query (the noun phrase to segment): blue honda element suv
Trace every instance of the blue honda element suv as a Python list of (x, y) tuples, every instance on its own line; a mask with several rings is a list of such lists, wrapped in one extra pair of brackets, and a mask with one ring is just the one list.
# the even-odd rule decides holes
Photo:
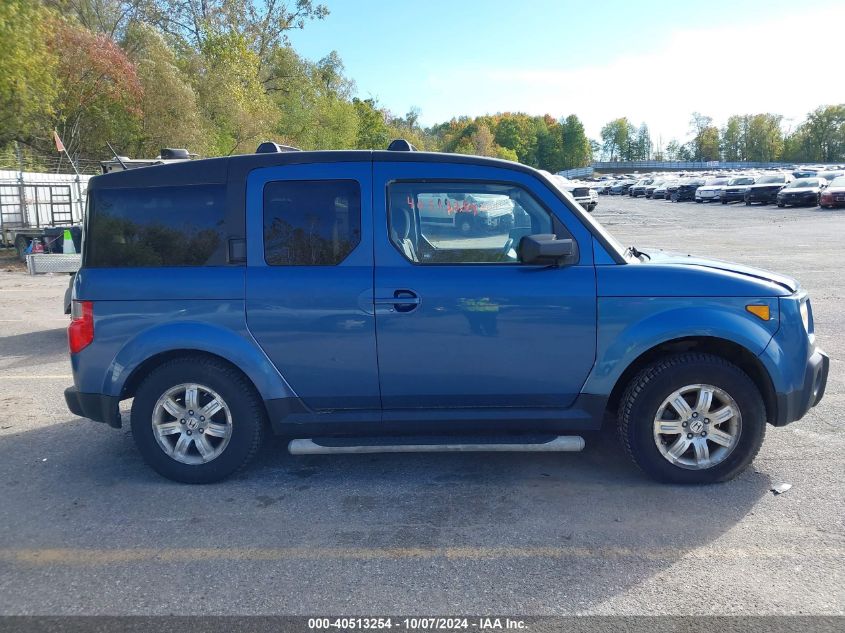
[(257, 451), (266, 430), (288, 437), (292, 454), (424, 451), (580, 451), (583, 432), (599, 430), (607, 412), (613, 413), (626, 452), (646, 473), (662, 481), (686, 483), (716, 482), (734, 477), (755, 458), (767, 425), (781, 426), (799, 419), (824, 396), (829, 359), (816, 345), (810, 300), (794, 279), (742, 265), (622, 247), (547, 174), (518, 164), (488, 158), (417, 152), (405, 142), (394, 142), (390, 151), (293, 151), (267, 142), (254, 154), (140, 168), (98, 176), (90, 181), (81, 270), (75, 277), (69, 343), (75, 384), (64, 395), (72, 413), (120, 428), (119, 402), (131, 399), (131, 430), (142, 457), (163, 476), (190, 484), (217, 481), (244, 466)]

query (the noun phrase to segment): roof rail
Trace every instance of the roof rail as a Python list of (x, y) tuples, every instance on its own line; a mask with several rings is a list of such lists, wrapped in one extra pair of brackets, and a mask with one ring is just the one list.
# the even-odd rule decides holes
[(267, 153), (273, 153), (292, 152), (301, 151), (300, 149), (292, 146), (278, 144), (274, 142), (266, 141), (260, 144), (256, 150), (256, 154)]
[(391, 141), (388, 147), (388, 151), (417, 151), (417, 149), (405, 139), (396, 139)]

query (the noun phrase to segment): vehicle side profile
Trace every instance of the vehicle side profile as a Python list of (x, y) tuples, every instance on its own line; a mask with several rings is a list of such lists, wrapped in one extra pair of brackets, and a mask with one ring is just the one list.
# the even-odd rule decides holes
[[(558, 182), (531, 167), (496, 159), (420, 152), (398, 140), (391, 151), (290, 151), (267, 142), (259, 153), (140, 168), (97, 176), (90, 180), (80, 270), (75, 276), (68, 336), (74, 383), (64, 394), (72, 413), (121, 428), (120, 401), (132, 399), (129, 426), (141, 456), (157, 473), (180, 482), (205, 483), (222, 479), (249, 463), (268, 431), (287, 437), (293, 454), (434, 451), (574, 451), (585, 446), (581, 433), (599, 430), (610, 412), (628, 455), (650, 477), (680, 484), (729, 480), (749, 465), (759, 450), (768, 424), (782, 426), (802, 418), (823, 396), (830, 362), (816, 343), (810, 298), (794, 279), (747, 266), (620, 245)], [(470, 232), (430, 211), (439, 204), (448, 212), (511, 218)]]

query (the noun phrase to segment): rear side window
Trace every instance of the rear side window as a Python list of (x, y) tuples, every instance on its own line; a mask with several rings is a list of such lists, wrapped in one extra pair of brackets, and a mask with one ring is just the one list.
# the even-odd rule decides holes
[(90, 267), (159, 267), (224, 265), (226, 261), (225, 212), (225, 185), (188, 185), (187, 186), (114, 189), (95, 189), (91, 193), (85, 251), (85, 266)]
[(351, 180), (323, 180), (319, 181), (278, 181), (267, 183), (264, 189), (264, 216), (263, 220), (265, 259), (266, 263), (273, 266), (327, 266), (340, 264), (360, 242), (361, 232), (361, 196), (359, 182)]

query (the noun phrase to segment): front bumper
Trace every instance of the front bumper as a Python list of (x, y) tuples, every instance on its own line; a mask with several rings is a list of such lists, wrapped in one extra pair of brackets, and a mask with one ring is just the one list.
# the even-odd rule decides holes
[(79, 392), (76, 387), (69, 387), (64, 391), (67, 407), (74, 415), (105, 423), (114, 428), (121, 428), (121, 420), (118, 406), (120, 399), (116, 397), (99, 394)]
[(818, 201), (818, 196), (815, 194), (805, 194), (807, 195), (791, 196), (778, 196), (777, 203), (780, 204), (795, 206), (815, 206)]
[(807, 362), (804, 377), (804, 383), (800, 388), (788, 393), (777, 393), (777, 399), (778, 407), (777, 418), (774, 422), (774, 426), (783, 426), (800, 419), (813, 407), (819, 403), (824, 396), (829, 369), (829, 357), (821, 349), (816, 349)]
[(773, 203), (777, 201), (778, 190), (772, 190), (768, 191), (764, 190), (760, 191), (753, 191), (752, 191), (744, 195), (745, 202), (750, 202)]

